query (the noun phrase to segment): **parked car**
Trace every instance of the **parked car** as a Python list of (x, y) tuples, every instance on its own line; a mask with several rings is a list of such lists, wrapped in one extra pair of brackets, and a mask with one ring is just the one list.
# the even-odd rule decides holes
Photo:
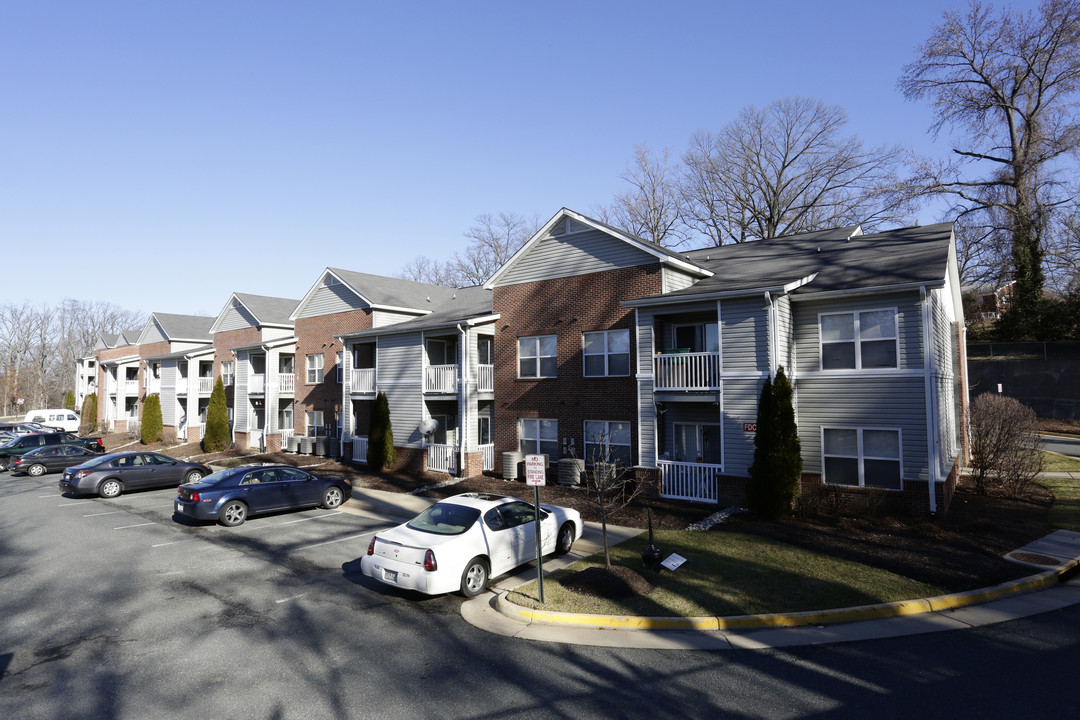
[(23, 435), (35, 432), (37, 432), (36, 426), (28, 423), (4, 423), (0, 425), (0, 431), (4, 431), (9, 432), (15, 435)]
[(80, 446), (64, 444), (66, 445), (53, 445), (34, 448), (20, 456), (11, 456), (9, 468), (12, 472), (24, 472), (29, 475), (37, 477), (50, 472), (59, 472), (70, 466), (84, 462), (97, 454), (88, 449)]
[(318, 506), (328, 509), (336, 508), (351, 497), (352, 487), (349, 479), (338, 476), (319, 476), (291, 466), (280, 465), (234, 468), (218, 472), (193, 482), (188, 482), (180, 486), (174, 505), (175, 514), (199, 520), (216, 521), (227, 527), (240, 525), (248, 516), (273, 511)]
[[(78, 445), (93, 450), (98, 447), (102, 448), (100, 439), (96, 438), (90, 439), (78, 438), (63, 432), (37, 432), (15, 437), (0, 447), (0, 471), (8, 469), (12, 458), (43, 446), (56, 446), (64, 444)], [(93, 442), (84, 442), (91, 439)]]
[[(360, 560), (363, 574), (386, 584), (430, 594), (440, 594), (459, 590), (466, 598), (476, 596), (486, 588), (489, 579), (536, 559), (535, 506), (518, 498), (486, 493), (466, 493), (445, 499), (431, 506), (409, 522), (373, 536), (365, 556)], [(540, 505), (542, 553), (566, 554), (584, 529), (580, 514), (574, 509), (550, 505)]]
[(201, 463), (182, 461), (157, 452), (128, 451), (97, 456), (85, 462), (65, 469), (59, 483), (59, 488), (63, 493), (82, 494), (95, 494), (103, 498), (115, 498), (125, 491), (173, 486), (185, 482), (194, 482), (212, 473), (209, 467)]

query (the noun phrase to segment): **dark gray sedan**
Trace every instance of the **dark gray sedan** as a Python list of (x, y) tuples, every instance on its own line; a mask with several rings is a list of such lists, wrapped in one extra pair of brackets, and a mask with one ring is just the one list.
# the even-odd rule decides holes
[(200, 463), (181, 461), (160, 453), (134, 451), (97, 456), (93, 459), (65, 470), (59, 483), (60, 490), (65, 493), (79, 494), (96, 494), (103, 498), (115, 498), (125, 491), (176, 486), (182, 483), (196, 482), (203, 477), (213, 473), (209, 467)]
[(81, 446), (64, 444), (39, 447), (31, 450), (20, 456), (14, 456), (9, 459), (9, 468), (13, 473), (24, 472), (29, 475), (37, 477), (50, 472), (58, 472), (77, 464), (83, 463), (101, 456)]

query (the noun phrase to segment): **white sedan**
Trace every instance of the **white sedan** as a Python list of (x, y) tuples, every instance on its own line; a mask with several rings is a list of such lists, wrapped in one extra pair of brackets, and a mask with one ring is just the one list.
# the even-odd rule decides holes
[[(489, 579), (536, 559), (535, 506), (518, 498), (486, 493), (466, 493), (439, 501), (407, 523), (375, 535), (360, 563), (363, 574), (390, 585), (430, 594), (441, 594), (459, 590), (467, 597), (476, 596), (486, 588)], [(576, 538), (581, 536), (584, 526), (577, 510), (558, 506), (540, 505), (542, 554), (569, 552)]]

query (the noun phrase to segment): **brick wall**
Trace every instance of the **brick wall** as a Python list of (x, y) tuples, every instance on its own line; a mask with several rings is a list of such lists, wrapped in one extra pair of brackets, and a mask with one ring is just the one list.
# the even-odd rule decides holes
[[(620, 301), (660, 293), (662, 276), (658, 263), (591, 274), (494, 288), (492, 309), (502, 317), (495, 325), (495, 403), (493, 423), (497, 470), (501, 471), (501, 452), (518, 450), (518, 418), (544, 418), (557, 420), (560, 445), (563, 438), (574, 438), (577, 457), (584, 457), (584, 420), (626, 421), (631, 423), (632, 438), (637, 434), (636, 383), (633, 370), (636, 354), (633, 310), (621, 306)], [(624, 328), (630, 331), (631, 374), (626, 377), (584, 378), (582, 332)], [(557, 335), (557, 379), (518, 379), (518, 337), (551, 334)], [(636, 464), (636, 442), (633, 451)]]
[[(305, 417), (307, 412), (321, 410), (324, 415), (324, 423), (334, 424), (334, 418), (342, 412), (342, 385), (337, 382), (336, 365), (336, 353), (343, 351), (342, 344), (334, 336), (372, 328), (371, 310), (359, 309), (338, 313), (297, 319), (295, 325), (297, 344), (294, 367), (296, 376), (294, 403), (294, 429), (299, 436), (306, 433)], [(323, 382), (316, 384), (307, 384), (306, 355), (321, 353), (324, 358)]]

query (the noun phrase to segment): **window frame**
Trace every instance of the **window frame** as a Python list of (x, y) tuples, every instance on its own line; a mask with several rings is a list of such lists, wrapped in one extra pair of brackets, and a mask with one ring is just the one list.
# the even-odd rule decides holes
[(223, 382), (223, 386), (227, 387), (233, 385), (235, 381), (235, 370), (233, 361), (222, 361), (221, 366), (221, 377)]
[[(518, 418), (518, 451), (527, 454), (545, 454), (543, 448), (544, 444), (554, 445), (554, 452), (545, 453), (551, 458), (557, 458), (559, 445), (558, 422), (556, 418)], [(553, 438), (545, 439), (540, 432), (544, 422), (553, 422), (555, 430)], [(531, 424), (535, 431), (535, 435), (527, 436), (525, 430), (527, 424)], [(527, 441), (533, 443), (533, 447), (529, 449), (524, 448)]]
[[(898, 307), (893, 306), (839, 311), (819, 312), (817, 317), (819, 369), (824, 372), (856, 372), (894, 371), (900, 369), (900, 336)], [(880, 312), (891, 312), (893, 321), (893, 330), (894, 364), (890, 366), (863, 368), (862, 343), (882, 343), (891, 338), (883, 338), (863, 339), (861, 328), (861, 315)], [(825, 340), (822, 323), (825, 317), (852, 316), (853, 336), (851, 340)], [(854, 355), (854, 366), (825, 368), (825, 345), (839, 345), (851, 343), (853, 347)]]
[[(678, 462), (713, 465), (723, 468), (725, 455), (724, 448), (724, 438), (723, 423), (673, 421), (671, 429), (672, 433), (672, 457)], [(704, 441), (701, 435), (701, 429), (705, 427), (717, 429), (718, 442), (720, 459), (717, 463), (708, 462), (703, 458), (699, 461), (695, 460), (677, 459), (678, 451), (679, 433), (678, 429), (680, 426), (693, 427), (697, 428), (698, 442), (704, 450)]]
[(344, 355), (344, 351), (338, 351), (336, 354), (336, 369), (335, 373), (336, 377), (336, 384), (343, 384)]
[[(546, 334), (544, 335), (523, 336), (517, 337), (517, 379), (553, 379), (558, 377), (558, 337), (554, 334)], [(544, 355), (540, 354), (541, 341), (546, 338), (552, 338), (555, 343), (555, 350), (553, 355)], [(533, 360), (536, 364), (536, 375), (522, 375), (522, 360)], [(555, 373), (548, 375), (542, 374), (543, 360), (553, 358), (555, 366)], [(522, 355), (523, 343), (527, 341), (532, 341), (535, 355)]]
[[(820, 428), (822, 484), (838, 487), (877, 489), (895, 492), (904, 491), (903, 436), (903, 429), (898, 427), (864, 426), (844, 426), (824, 425)], [(895, 433), (897, 437), (897, 458), (865, 455), (864, 436), (865, 431)], [(866, 460), (878, 462), (895, 462), (898, 466), (899, 487), (890, 487), (866, 483)], [(830, 483), (826, 471), (827, 467), (826, 460), (829, 458), (856, 459), (858, 470), (858, 484)], [(856, 431), (857, 456), (826, 453), (826, 431)]]
[[(633, 447), (634, 443), (632, 422), (628, 420), (584, 420), (583, 425), (583, 440), (584, 458), (586, 463), (591, 463), (594, 455), (590, 448), (602, 445), (603, 458), (602, 462), (613, 462), (611, 447), (626, 448), (625, 468), (633, 467)], [(614, 434), (610, 429), (613, 424), (626, 425), (627, 443), (614, 443), (610, 441)], [(595, 436), (596, 432), (590, 433), (589, 428), (589, 423), (603, 423), (603, 442), (590, 441), (590, 436)], [(614, 462), (619, 462), (618, 458)]]
[[(582, 369), (583, 377), (595, 378), (602, 377), (629, 377), (631, 373), (633, 355), (630, 340), (630, 329), (612, 329), (600, 331), (583, 331), (581, 335), (582, 353)], [(626, 352), (614, 352), (610, 350), (610, 337), (615, 334), (626, 334)], [(586, 338), (591, 335), (598, 335), (603, 336), (603, 352), (588, 352)], [(626, 373), (615, 373), (611, 371), (611, 359), (613, 355), (626, 356)], [(588, 361), (589, 357), (603, 357), (604, 372), (600, 374), (592, 374), (588, 372)]]
[[(320, 384), (324, 380), (325, 364), (325, 358), (323, 354), (318, 353), (312, 354), (305, 354), (305, 384), (310, 385)], [(312, 372), (317, 373), (318, 380), (312, 380)]]
[[(319, 430), (323, 428), (324, 418), (324, 411), (320, 410), (305, 410), (305, 433), (307, 437), (315, 437), (319, 436)], [(310, 432), (314, 427), (314, 433)]]

